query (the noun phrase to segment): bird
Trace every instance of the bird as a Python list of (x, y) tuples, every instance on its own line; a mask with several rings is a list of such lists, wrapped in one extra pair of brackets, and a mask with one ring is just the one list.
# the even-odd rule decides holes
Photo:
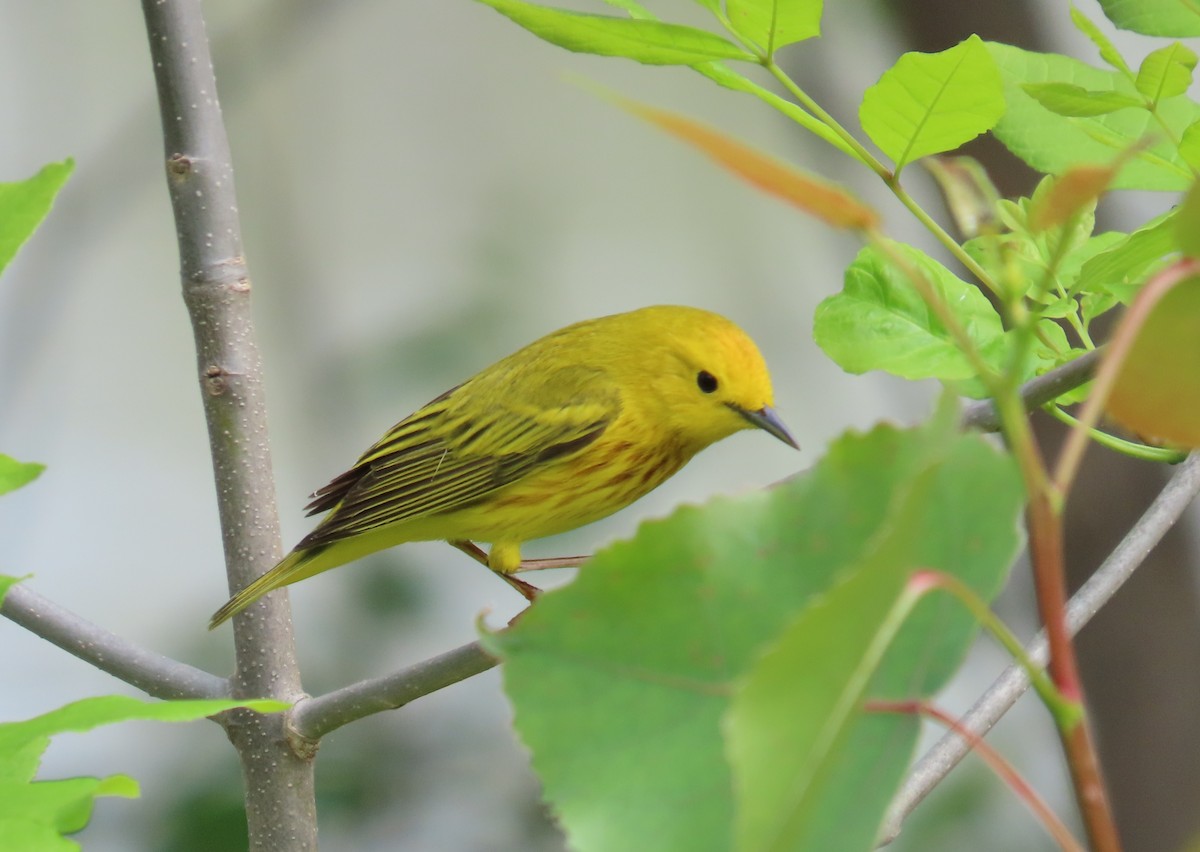
[[(758, 347), (744, 331), (723, 316), (696, 307), (659, 305), (578, 322), (542, 337), (440, 395), (395, 425), (345, 472), (309, 496), (308, 515), (328, 514), (277, 564), (235, 594), (211, 617), (210, 630), (247, 608), (266, 593), (387, 548), (411, 541), (445, 540), (483, 563), (532, 602), (540, 590), (514, 576), (522, 569), (581, 563), (586, 557), (521, 561), (521, 543), (574, 529), (612, 514), (659, 486), (702, 449), (741, 430), (756, 427), (799, 450), (775, 408), (770, 376)], [(474, 541), (491, 543), (486, 554)]]

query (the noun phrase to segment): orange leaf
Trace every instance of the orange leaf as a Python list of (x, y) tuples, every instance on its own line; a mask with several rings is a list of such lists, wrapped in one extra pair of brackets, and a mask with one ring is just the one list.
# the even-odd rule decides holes
[(1115, 344), (1120, 337), (1131, 334), (1136, 335), (1118, 371), (1107, 405), (1110, 415), (1118, 422), (1147, 439), (1177, 447), (1200, 448), (1200, 261), (1183, 260), (1154, 278), (1141, 291), (1114, 336), (1112, 354), (1116, 354)]
[(1115, 177), (1118, 167), (1113, 165), (1086, 165), (1071, 168), (1058, 178), (1030, 214), (1029, 227), (1035, 231), (1043, 231), (1063, 224), (1073, 215), (1097, 199), (1108, 187)]
[(709, 127), (684, 117), (621, 98), (612, 98), (619, 106), (695, 146), (736, 175), (762, 190), (785, 200), (834, 227), (867, 230), (875, 227), (879, 220), (877, 213), (837, 185), (805, 173), (753, 149)]

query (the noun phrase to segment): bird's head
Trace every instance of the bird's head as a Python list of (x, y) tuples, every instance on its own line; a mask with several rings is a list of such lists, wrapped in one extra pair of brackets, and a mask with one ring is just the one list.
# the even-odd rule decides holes
[(654, 384), (665, 409), (663, 414), (682, 441), (695, 451), (745, 428), (760, 428), (793, 447), (798, 446), (773, 408), (773, 390), (765, 362), (754, 342), (734, 323), (716, 314), (693, 308), (664, 306), (644, 309), (652, 315), (658, 346), (648, 347), (645, 367), (655, 373)]

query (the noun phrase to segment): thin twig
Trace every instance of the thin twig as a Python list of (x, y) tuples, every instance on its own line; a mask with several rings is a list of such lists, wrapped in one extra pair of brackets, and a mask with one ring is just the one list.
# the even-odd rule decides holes
[(302, 699), (291, 710), (289, 728), (292, 734), (314, 743), (333, 730), (368, 715), (398, 708), (416, 699), (494, 667), (499, 662), (483, 650), (477, 641), (388, 675), (361, 681), (322, 696)]
[[(1093, 377), (1104, 347), (1102, 347), (1091, 351), (1031, 380), (1022, 386), (1020, 393), (1024, 405), (1027, 410), (1038, 408), (1066, 392), (1084, 384)], [(964, 428), (973, 428), (990, 432), (998, 431), (1000, 427), (999, 415), (992, 400), (983, 400), (968, 404), (964, 409), (961, 421)]]
[[(1200, 452), (1196, 452), (1179, 466), (1166, 486), (1114, 551), (1071, 599), (1067, 609), (1067, 624), (1072, 635), (1076, 634), (1111, 598), (1139, 566), (1200, 492)], [(955, 734), (946, 734), (915, 765), (892, 805), (884, 830), (884, 842), (889, 842), (899, 834), (904, 819), (970, 750), (968, 743)], [(964, 728), (981, 735), (990, 730), (1029, 687), (1029, 678), (1019, 666), (1009, 666), (961, 719)], [(1047, 647), (1044, 635), (1040, 634), (1027, 647), (1028, 655), (1039, 664), (1046, 664)]]
[[(280, 555), (280, 539), (260, 361), (250, 309), (250, 285), (243, 253), (231, 155), (218, 99), (212, 60), (200, 0), (142, 0), (162, 122), (167, 180), (176, 224), (183, 293), (193, 327), (201, 392), (208, 428), (229, 587), (238, 590), (274, 564)], [(235, 711), (220, 718), (242, 761), (251, 849), (260, 850), (304, 850), (317, 848), (313, 762), (294, 753), (287, 744), (282, 718)], [(292, 701), (303, 695), (293, 638), (287, 594), (268, 595), (234, 622), (236, 668), (231, 691), (235, 698), (268, 697)]]
[(19, 584), (9, 589), (0, 608), (0, 614), (60, 648), (152, 696), (163, 699), (204, 699), (229, 697), (229, 685), (226, 680), (199, 669), (151, 651), (90, 622), (42, 596), (25, 585)]

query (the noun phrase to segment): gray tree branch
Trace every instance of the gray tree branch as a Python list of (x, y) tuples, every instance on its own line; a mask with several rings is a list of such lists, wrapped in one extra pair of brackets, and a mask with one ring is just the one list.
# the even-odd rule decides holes
[(290, 732), (308, 743), (314, 743), (330, 732), (346, 724), (372, 714), (401, 707), (415, 699), (485, 671), (497, 665), (498, 661), (486, 653), (476, 641), (397, 672), (376, 678), (364, 680), (318, 697), (301, 699), (291, 710)]
[(153, 652), (88, 621), (40, 595), (25, 585), (17, 585), (9, 589), (0, 608), (0, 614), (60, 648), (152, 696), (163, 699), (229, 698), (229, 686), (226, 680), (186, 664)]
[[(201, 393), (208, 427), (229, 586), (237, 590), (273, 565), (281, 554), (260, 360), (250, 310), (250, 284), (243, 253), (231, 155), (219, 103), (210, 50), (200, 0), (142, 0), (162, 122), (167, 182), (175, 218), (183, 293), (193, 327)], [(317, 848), (313, 762), (296, 754), (287, 744), (282, 715), (264, 716), (241, 710), (222, 715), (222, 722), (242, 761), (251, 848), (267, 850), (304, 850)], [(237, 667), (230, 690), (235, 698), (270, 697), (293, 702), (303, 694), (296, 657), (287, 595), (277, 593), (266, 597), (233, 623)]]
[[(1103, 351), (1102, 346), (1027, 382), (1021, 389), (1021, 396), (1026, 408), (1032, 410), (1089, 381), (1093, 376)], [(964, 427), (993, 432), (1000, 430), (1000, 420), (994, 404), (991, 400), (981, 400), (965, 405), (961, 421)]]
[[(1166, 486), (1114, 551), (1069, 601), (1067, 617), (1069, 630), (1073, 636), (1104, 606), (1140, 565), (1200, 492), (1200, 452), (1193, 452), (1178, 468)], [(949, 732), (939, 740), (915, 765), (893, 803), (884, 824), (881, 843), (891, 842), (899, 833), (903, 822), (912, 811), (971, 750), (967, 740)], [(1028, 675), (1018, 665), (1009, 666), (961, 719), (966, 730), (981, 736), (991, 729), (1029, 687)], [(1047, 647), (1044, 635), (1040, 634), (1026, 647), (1030, 657), (1040, 666), (1047, 662)]]

